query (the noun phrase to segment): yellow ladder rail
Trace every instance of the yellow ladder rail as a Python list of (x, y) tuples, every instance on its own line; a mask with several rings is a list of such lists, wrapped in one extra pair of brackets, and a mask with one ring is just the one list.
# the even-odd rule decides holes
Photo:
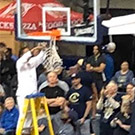
[(43, 93), (37, 93), (35, 94), (34, 94), (26, 96), (25, 100), (24, 101), (23, 113), (22, 117), (19, 122), (18, 127), (17, 125), (16, 135), (22, 135), (22, 132), (25, 120), (26, 120), (26, 116), (28, 112), (28, 109), (29, 107), (32, 114), (32, 119), (33, 131), (32, 129), (31, 135), (39, 135), (38, 126), (37, 116), (37, 112), (39, 109), (41, 105), (41, 100), (44, 107), (47, 118), (49, 131), (50, 135), (54, 135), (53, 127), (52, 124), (50, 115), (47, 102), (46, 98)]

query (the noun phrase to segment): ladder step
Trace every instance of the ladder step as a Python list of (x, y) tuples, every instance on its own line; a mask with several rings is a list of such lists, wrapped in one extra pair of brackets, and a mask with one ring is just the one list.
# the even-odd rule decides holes
[(31, 94), (26, 96), (27, 99), (33, 98), (44, 97), (46, 95), (43, 93), (37, 92), (39, 93)]
[(21, 130), (26, 130), (31, 129), (34, 127), (32, 126), (28, 127), (25, 127)]
[[(28, 110), (27, 113), (32, 113), (32, 111), (30, 110)], [(50, 116), (45, 115), (45, 118), (48, 118)]]

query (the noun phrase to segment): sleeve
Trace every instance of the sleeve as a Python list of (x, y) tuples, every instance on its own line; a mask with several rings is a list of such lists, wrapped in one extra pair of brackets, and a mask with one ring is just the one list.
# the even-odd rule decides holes
[(59, 87), (58, 86), (59, 91), (57, 97), (65, 97), (65, 93), (63, 89)]
[(105, 54), (102, 54), (100, 58), (102, 59), (100, 59), (101, 63), (107, 64), (106, 63), (106, 61)]
[(116, 72), (114, 76), (113, 76), (111, 80), (115, 81), (117, 84), (117, 80), (119, 72)]
[(120, 112), (116, 114), (113, 119), (110, 123), (111, 127), (115, 128), (117, 126), (116, 121), (117, 120), (119, 119)]
[(98, 101), (97, 105), (96, 106), (97, 110), (103, 110), (104, 104), (103, 103), (104, 99), (102, 98), (101, 97)]
[(39, 87), (38, 91), (42, 92), (42, 89), (48, 86), (48, 81), (46, 81), (42, 83)]
[(41, 93), (45, 93), (46, 90), (45, 87), (40, 90)]
[(71, 95), (71, 91), (69, 90), (66, 95), (65, 97), (67, 101), (68, 100), (70, 95)]
[(64, 81), (59, 80), (58, 82), (58, 86), (63, 89), (66, 94), (69, 90), (69, 87), (67, 83)]
[(27, 64), (28, 59), (32, 56), (31, 51), (29, 51), (26, 53), (17, 60), (17, 68), (22, 68), (23, 67), (26, 62)]
[(0, 128), (4, 128), (5, 118), (5, 112), (2, 113), (4, 114), (2, 114), (0, 122), (1, 126)]
[(45, 51), (40, 51), (40, 53), (36, 56), (31, 58), (28, 62), (28, 64), (32, 67), (38, 67), (44, 60), (46, 56), (46, 55)]
[(132, 80), (134, 76), (133, 72), (130, 70), (129, 73), (128, 78), (128, 82), (132, 82)]
[(89, 89), (88, 89), (84, 87), (85, 89), (85, 100), (86, 102), (92, 100), (92, 94)]
[(45, 125), (43, 126), (47, 126), (48, 125), (47, 120), (46, 118), (41, 118), (43, 119), (38, 120), (38, 126)]

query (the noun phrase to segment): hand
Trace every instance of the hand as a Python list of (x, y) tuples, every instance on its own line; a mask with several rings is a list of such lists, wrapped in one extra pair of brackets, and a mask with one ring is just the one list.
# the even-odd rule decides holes
[(38, 46), (42, 48), (42, 49), (46, 48), (47, 44), (46, 42), (41, 42), (43, 43), (38, 43)]
[(128, 128), (125, 126), (127, 125), (122, 124), (120, 127), (124, 129)]
[(81, 125), (82, 124), (83, 124), (85, 120), (85, 118), (83, 117), (79, 120)]
[(116, 124), (117, 124), (121, 127), (122, 126), (122, 122), (118, 119), (117, 121), (116, 119)]
[(48, 46), (47, 42), (43, 42), (40, 46), (42, 46), (42, 50), (43, 49), (47, 48), (47, 44)]
[(41, 44), (42, 43), (39, 44), (35, 47), (31, 49), (31, 52), (34, 52), (36, 50), (41, 50), (46, 48), (47, 43)]
[(0, 96), (5, 96), (5, 93), (4, 92), (0, 92)]
[(91, 64), (87, 64), (86, 67), (86, 71), (91, 71), (91, 66), (92, 68)]
[(4, 128), (0, 128), (0, 132), (2, 135), (5, 131), (5, 129)]
[(43, 43), (45, 44), (41, 44), (37, 46), (38, 47), (36, 48), (41, 50), (46, 48), (47, 44), (48, 43)]
[(107, 89), (105, 90), (104, 91), (104, 95), (107, 97), (111, 97), (111, 96), (108, 91)]
[(94, 67), (92, 66), (91, 65), (90, 71), (94, 71)]
[(42, 124), (42, 125), (39, 126), (41, 127), (38, 127), (38, 131), (41, 132), (43, 131), (46, 126)]
[(65, 98), (63, 97), (57, 97), (56, 100), (56, 102), (63, 102), (64, 103), (65, 102)]
[(65, 108), (63, 109), (65, 112), (69, 112), (70, 109), (67, 105), (63, 107)]
[(103, 98), (104, 98), (105, 93), (105, 89), (103, 87), (100, 93), (100, 97)]

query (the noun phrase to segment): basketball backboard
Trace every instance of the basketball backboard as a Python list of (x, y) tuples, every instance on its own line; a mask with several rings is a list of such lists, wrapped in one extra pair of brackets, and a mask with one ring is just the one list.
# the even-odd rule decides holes
[(81, 13), (71, 10), (71, 8), (67, 6), (65, 6), (61, 3), (55, 0), (17, 0), (17, 38), (20, 40), (28, 40), (45, 41), (50, 40), (50, 36), (39, 36), (41, 35), (33, 36), (29, 35), (29, 33), (36, 32), (44, 32), (49, 31), (53, 29), (58, 29), (62, 30), (62, 35), (60, 39), (61, 41), (72, 42), (86, 43), (88, 44), (93, 43), (97, 41), (97, 17), (100, 13), (100, 0), (83, 0), (84, 4), (82, 7), (84, 13)]

